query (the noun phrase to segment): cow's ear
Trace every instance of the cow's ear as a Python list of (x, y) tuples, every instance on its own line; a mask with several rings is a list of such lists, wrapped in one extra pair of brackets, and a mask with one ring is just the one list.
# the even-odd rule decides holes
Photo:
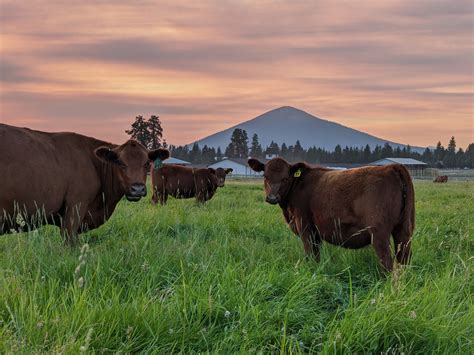
[(113, 150), (108, 147), (103, 146), (98, 148), (97, 147), (94, 152), (96, 156), (104, 162), (109, 163), (119, 164), (122, 162), (120, 162), (118, 154)]
[(255, 172), (260, 172), (264, 171), (265, 167), (265, 165), (258, 160), (253, 158), (248, 160), (248, 164), (252, 170), (257, 171)]
[(155, 161), (156, 159), (165, 160), (169, 158), (170, 154), (168, 150), (167, 149), (159, 148), (148, 152), (148, 156), (151, 161)]
[(232, 168), (227, 168), (229, 169), (225, 169), (225, 171), (226, 175), (234, 171), (233, 170)]
[(212, 168), (208, 168), (208, 169), (211, 173), (216, 174), (216, 170)]
[(302, 162), (299, 162), (292, 165), (291, 164), (290, 171), (290, 177), (298, 178), (300, 177), (310, 168), (306, 163)]

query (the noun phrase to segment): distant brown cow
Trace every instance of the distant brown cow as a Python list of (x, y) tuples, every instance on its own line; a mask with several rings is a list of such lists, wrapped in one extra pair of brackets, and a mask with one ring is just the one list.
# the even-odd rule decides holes
[(198, 202), (202, 203), (212, 198), (216, 191), (217, 187), (224, 187), (226, 175), (233, 171), (230, 169), (226, 169), (220, 168), (216, 169), (208, 168), (192, 168), (175, 165), (165, 165), (158, 169), (152, 167), (151, 171), (153, 191), (152, 202), (157, 203), (166, 204), (168, 196), (170, 195), (176, 198), (190, 198), (195, 197)]
[(77, 233), (99, 227), (110, 217), (121, 198), (125, 195), (128, 200), (137, 201), (146, 194), (146, 176), (150, 161), (157, 158), (166, 159), (169, 155), (168, 150), (158, 149), (150, 152), (139, 143), (131, 139), (121, 146), (73, 133), (49, 133), (0, 124), (0, 234), (8, 232), (24, 225), (29, 228), (45, 224), (52, 224), (60, 226), (62, 234), (69, 243), (75, 243)]
[(447, 183), (448, 179), (448, 176), (446, 175), (439, 175), (441, 176), (437, 176), (433, 181), (435, 183)]
[(304, 163), (291, 164), (280, 158), (275, 158), (264, 164), (255, 159), (249, 159), (248, 164), (255, 171), (264, 173), (264, 182), (267, 202), (271, 204), (279, 204), (286, 220), (293, 232), (302, 238), (306, 255), (312, 255), (319, 262), (321, 244), (323, 240), (336, 245), (356, 249), (372, 244), (382, 265), (386, 270), (391, 271), (393, 266), (390, 245), (390, 235), (392, 234), (395, 242), (396, 258), (401, 263), (406, 263), (410, 255), (410, 243), (415, 223), (414, 188), (408, 172), (402, 165), (395, 164), (382, 167), (365, 167), (343, 171), (339, 171), (318, 167), (311, 167)]

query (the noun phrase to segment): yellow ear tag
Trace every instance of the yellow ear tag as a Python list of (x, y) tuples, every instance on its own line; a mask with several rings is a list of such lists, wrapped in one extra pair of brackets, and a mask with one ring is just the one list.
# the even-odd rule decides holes
[(301, 169), (299, 169), (294, 173), (294, 177), (296, 177), (296, 178), (301, 176)]

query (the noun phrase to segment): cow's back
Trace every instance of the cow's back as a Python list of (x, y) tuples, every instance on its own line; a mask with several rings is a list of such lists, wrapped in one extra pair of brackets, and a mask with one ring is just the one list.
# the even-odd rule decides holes
[(207, 198), (212, 196), (217, 187), (217, 179), (215, 175), (210, 172), (208, 168), (202, 168), (198, 169), (185, 167), (177, 165), (164, 165), (163, 167), (153, 170), (153, 177), (154, 189), (160, 194), (167, 194), (178, 198), (205, 197)]
[[(334, 244), (344, 245), (345, 247), (358, 248), (370, 244), (370, 234), (358, 232), (363, 230), (376, 227), (391, 230), (400, 223), (400, 218), (403, 211), (405, 202), (403, 180), (397, 166), (393, 165), (384, 167), (368, 167), (339, 171), (315, 170), (299, 195), (295, 197), (296, 201), (308, 201), (308, 206), (303, 209), (307, 209), (313, 220), (326, 240)], [(346, 239), (340, 236), (352, 236)]]
[(161, 193), (165, 193), (175, 197), (194, 197), (195, 193), (194, 173), (194, 169), (177, 165), (169, 165), (167, 164), (158, 169), (154, 169), (152, 173), (153, 177), (154, 188), (158, 190)]
[(318, 193), (312, 203), (324, 203), (325, 208), (331, 210), (343, 210), (346, 215), (353, 215), (355, 219), (359, 219), (363, 218), (369, 220), (373, 217), (377, 218), (380, 212), (390, 209), (396, 211), (393, 216), (394, 224), (402, 205), (402, 199), (400, 185), (400, 178), (393, 165), (383, 167), (365, 167), (340, 171), (332, 171), (326, 172), (319, 182), (317, 186)]

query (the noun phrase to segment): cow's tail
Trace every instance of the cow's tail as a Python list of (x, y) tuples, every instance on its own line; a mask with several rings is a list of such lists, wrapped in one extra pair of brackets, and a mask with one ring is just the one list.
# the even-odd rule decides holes
[(411, 236), (415, 227), (415, 194), (412, 180), (410, 175), (407, 169), (402, 165), (396, 163), (395, 168), (399, 175), (401, 180), (401, 184), (403, 200), (399, 226), (405, 234)]

